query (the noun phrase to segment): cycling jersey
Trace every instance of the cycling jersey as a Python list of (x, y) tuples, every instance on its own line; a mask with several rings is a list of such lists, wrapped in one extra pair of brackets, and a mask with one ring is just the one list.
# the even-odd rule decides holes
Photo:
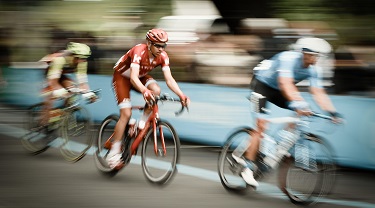
[(158, 66), (161, 66), (163, 71), (170, 70), (169, 63), (169, 58), (166, 52), (162, 50), (161, 54), (155, 57), (149, 57), (148, 48), (146, 44), (138, 44), (132, 48), (124, 55), (118, 60), (114, 67), (114, 72), (113, 76), (112, 85), (117, 102), (120, 108), (127, 108), (131, 107), (130, 98), (130, 90), (133, 89), (137, 91), (132, 85), (130, 81), (130, 66), (135, 67), (139, 69), (139, 78), (143, 85), (147, 86), (148, 85), (156, 82), (148, 73)]
[(70, 53), (66, 51), (62, 51), (62, 52), (51, 54), (44, 57), (39, 61), (47, 62), (48, 66), (46, 70), (46, 75), (47, 79), (59, 79), (61, 78), (63, 74), (74, 73), (76, 73), (77, 79), (77, 80), (79, 84), (88, 82), (87, 75), (87, 63), (86, 61), (75, 64), (73, 62), (74, 57), (70, 56)]
[(158, 57), (149, 57), (148, 49), (146, 44), (138, 44), (131, 49), (124, 55), (117, 62), (114, 67), (114, 70), (122, 74), (121, 75), (130, 78), (130, 66), (139, 67), (139, 77), (142, 77), (159, 65), (162, 67), (162, 70), (170, 70), (169, 63), (169, 58), (166, 52), (164, 50)]
[(278, 83), (278, 77), (284, 77), (293, 78), (295, 83), (299, 82), (306, 79), (309, 79), (311, 88), (312, 87), (322, 88), (321, 76), (319, 73), (320, 71), (317, 66), (311, 65), (307, 68), (303, 68), (303, 53), (294, 51), (285, 51), (277, 54), (268, 60), (264, 60), (255, 67), (254, 70), (255, 78), (259, 81), (269, 86), (274, 89), (280, 90)]

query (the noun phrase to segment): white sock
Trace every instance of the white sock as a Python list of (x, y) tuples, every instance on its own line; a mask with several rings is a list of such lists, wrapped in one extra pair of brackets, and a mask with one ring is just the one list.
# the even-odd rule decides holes
[(109, 154), (112, 155), (119, 154), (121, 150), (122, 141), (121, 143), (121, 141), (117, 141), (113, 143)]

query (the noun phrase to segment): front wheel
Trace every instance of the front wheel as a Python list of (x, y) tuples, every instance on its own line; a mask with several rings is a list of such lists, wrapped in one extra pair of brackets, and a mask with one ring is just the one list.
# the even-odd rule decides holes
[(335, 180), (336, 167), (333, 156), (333, 152), (329, 145), (323, 139), (311, 134), (306, 134), (303, 139), (300, 140), (295, 144), (293, 157), (287, 158), (281, 162), (279, 173), (279, 187), (288, 197), (292, 203), (306, 205), (316, 203), (319, 198), (329, 194), (333, 187)]
[(67, 113), (67, 114), (64, 118), (63, 125), (61, 131), (62, 136), (64, 140), (64, 143), (60, 149), (61, 152), (64, 158), (65, 159), (70, 162), (76, 162), (83, 158), (86, 154), (86, 153), (90, 148), (92, 144), (91, 125), (92, 127), (91, 117), (89, 113), (86, 108), (82, 107), (78, 107)]
[(241, 171), (243, 170), (243, 166), (239, 164), (233, 159), (232, 154), (234, 154), (240, 158), (246, 150), (251, 144), (251, 135), (254, 130), (250, 128), (246, 127), (241, 128), (237, 129), (231, 134), (230, 134), (223, 147), (219, 155), (218, 162), (218, 172), (220, 180), (225, 189), (232, 192), (239, 193), (243, 193), (246, 191), (247, 185), (240, 175)]
[[(167, 122), (163, 121), (158, 121), (155, 131), (151, 127), (144, 139), (143, 143), (141, 157), (142, 155), (142, 168), (145, 176), (149, 182), (156, 184), (163, 185), (169, 182), (174, 175), (177, 171), (177, 165), (179, 161), (180, 151), (180, 141), (178, 136), (172, 125)], [(165, 143), (165, 153), (163, 146), (163, 140)], [(155, 146), (156, 148), (156, 153), (155, 150)]]

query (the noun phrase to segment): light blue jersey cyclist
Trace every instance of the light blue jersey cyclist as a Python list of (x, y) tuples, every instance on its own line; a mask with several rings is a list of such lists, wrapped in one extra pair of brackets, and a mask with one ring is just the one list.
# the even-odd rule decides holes
[(310, 65), (306, 68), (303, 67), (303, 60), (304, 56), (303, 53), (295, 51), (285, 51), (275, 55), (269, 60), (265, 60), (261, 62), (258, 66), (254, 68), (254, 72), (257, 80), (275, 89), (280, 90), (278, 79), (280, 77), (284, 77), (293, 78), (295, 84), (301, 81), (308, 79), (310, 82), (310, 87), (322, 88), (321, 76), (318, 72), (320, 71), (316, 65)]
[[(270, 102), (282, 108), (289, 109), (296, 111), (298, 115), (307, 116), (311, 114), (309, 104), (304, 100), (295, 84), (303, 80), (310, 80), (310, 92), (316, 102), (322, 110), (326, 111), (335, 117), (339, 116), (336, 110), (322, 86), (321, 77), (319, 74), (320, 69), (316, 65), (318, 58), (322, 55), (330, 53), (332, 49), (329, 43), (322, 39), (318, 38), (306, 38), (299, 39), (296, 43), (296, 47), (300, 47), (298, 51), (285, 51), (277, 54), (269, 60), (264, 60), (254, 68), (254, 76), (250, 85), (251, 90), (259, 96), (262, 100), (258, 100), (257, 104), (265, 105), (265, 99)], [(246, 183), (252, 186), (259, 186), (258, 182), (254, 179), (253, 172), (256, 168), (254, 162), (256, 158), (259, 147), (260, 141), (266, 128), (267, 121), (261, 117), (264, 108), (258, 106), (256, 113), (260, 113), (256, 119), (256, 128), (252, 135), (252, 143), (246, 151), (243, 157), (240, 158), (232, 155), (235, 160), (241, 164), (246, 164), (241, 174)]]

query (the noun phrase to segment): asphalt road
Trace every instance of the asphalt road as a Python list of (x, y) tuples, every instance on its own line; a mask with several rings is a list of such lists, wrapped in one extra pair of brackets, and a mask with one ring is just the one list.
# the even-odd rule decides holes
[[(218, 154), (217, 148), (182, 142), (181, 160), (178, 173), (171, 183), (164, 187), (155, 186), (147, 182), (142, 173), (141, 167), (135, 159), (116, 176), (112, 178), (105, 177), (96, 169), (93, 156), (88, 155), (77, 163), (69, 163), (64, 160), (57, 149), (50, 149), (39, 155), (34, 156), (27, 154), (20, 142), (19, 137), (22, 133), (22, 127), (19, 123), (25, 119), (24, 115), (19, 112), (14, 112), (7, 108), (1, 108), (0, 114), (0, 208), (34, 208), (101, 207), (186, 207), (278, 207), (283, 208), (298, 207), (290, 202), (277, 188), (275, 173), (262, 181), (257, 191), (251, 190), (245, 195), (238, 195), (227, 192), (220, 183), (216, 170)], [(340, 168), (334, 188), (329, 196), (320, 200), (313, 207), (327, 208), (344, 207), (375, 207), (375, 175), (373, 171)]]

